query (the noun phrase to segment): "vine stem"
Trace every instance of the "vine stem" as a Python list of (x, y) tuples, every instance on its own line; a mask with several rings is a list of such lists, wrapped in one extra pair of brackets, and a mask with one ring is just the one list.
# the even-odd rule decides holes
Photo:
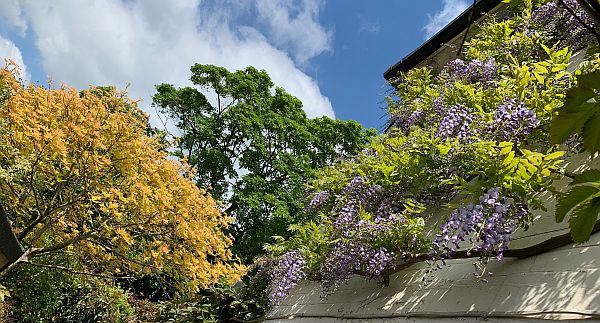
[[(515, 249), (508, 249), (503, 252), (503, 258), (514, 258), (521, 259), (534, 256), (574, 243), (570, 232), (550, 238), (539, 243), (528, 247)], [(384, 279), (385, 281), (385, 277), (407, 268), (417, 263), (432, 259), (430, 253), (420, 253), (418, 254), (408, 254), (399, 262), (395, 264), (383, 273)], [(451, 254), (451, 257), (445, 260), (463, 259), (467, 259), (480, 257), (483, 254), (477, 250), (460, 250)], [(593, 227), (591, 234), (600, 232), (600, 220), (598, 220)], [(387, 279), (389, 282), (389, 277)]]
[[(564, 3), (564, 0), (559, 0), (559, 3), (583, 26), (594, 35), (599, 45), (600, 43), (600, 34), (591, 26), (587, 24), (575, 13), (573, 9)], [(585, 1), (581, 0), (577, 0), (580, 5), (588, 12), (590, 10), (587, 3)], [(596, 14), (592, 13), (592, 15), (595, 19), (599, 19)]]

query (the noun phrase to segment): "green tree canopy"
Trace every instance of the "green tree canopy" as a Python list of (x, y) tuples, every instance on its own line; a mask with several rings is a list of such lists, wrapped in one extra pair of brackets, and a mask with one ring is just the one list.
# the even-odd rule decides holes
[(302, 108), (302, 102), (279, 87), (275, 87), (267, 73), (251, 67), (233, 72), (218, 66), (197, 64), (191, 67), (191, 80), (195, 87), (176, 88), (169, 84), (156, 85), (157, 92), (153, 98), (153, 104), (173, 119), (180, 132), (176, 139), (176, 154), (197, 169), (197, 185), (210, 189), (214, 197), (228, 203), (227, 212), (235, 217), (233, 233), (236, 240), (234, 249), (241, 258), (248, 261), (262, 252), (262, 245), (276, 235), (286, 236), (288, 226), (303, 219), (303, 209), (306, 201), (305, 182), (313, 177), (317, 169), (337, 159), (350, 157), (360, 151), (368, 140), (375, 135), (375, 130), (365, 130), (358, 122), (336, 120), (326, 117), (309, 119)]

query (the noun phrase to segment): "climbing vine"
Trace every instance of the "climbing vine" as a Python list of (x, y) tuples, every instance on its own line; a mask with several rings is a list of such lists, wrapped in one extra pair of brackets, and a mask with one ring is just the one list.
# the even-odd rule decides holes
[[(373, 279), (389, 273), (397, 263), (416, 254), (425, 255), (429, 264), (424, 282), (459, 249), (479, 255), (474, 274), (483, 279), (486, 265), (492, 259), (501, 260), (515, 231), (535, 225), (533, 211), (546, 209), (539, 196), (551, 191), (553, 181), (564, 176), (563, 163), (580, 141), (590, 152), (598, 151), (597, 131), (589, 135), (585, 131), (588, 124), (595, 124), (598, 113), (596, 97), (600, 75), (583, 76), (581, 69), (574, 72), (568, 69), (572, 53), (588, 48), (586, 62), (582, 66), (588, 71), (597, 70), (599, 61), (591, 46), (595, 39), (588, 29), (595, 26), (575, 1), (526, 1), (514, 15), (502, 18), (489, 17), (465, 46), (461, 58), (453, 60), (440, 69), (416, 68), (398, 76), (395, 95), (389, 98), (390, 127), (386, 134), (375, 140), (357, 156), (321, 170), (317, 179), (310, 183), (311, 203), (305, 208), (319, 220), (291, 227), (294, 235), (289, 239), (276, 238), (275, 243), (266, 246), (270, 256), (261, 263), (271, 279), (266, 291), (272, 306), (278, 304), (300, 280), (306, 278), (320, 281), (327, 296), (352, 275), (357, 274)], [(573, 239), (580, 242), (588, 238), (600, 207), (600, 172), (595, 171), (575, 176), (574, 188), (559, 201), (559, 222), (571, 209)], [(578, 122), (561, 131), (556, 124), (573, 122), (574, 117)], [(577, 221), (583, 210), (592, 214), (583, 221)], [(583, 128), (583, 136), (570, 135)], [(568, 138), (571, 144), (559, 145)], [(448, 214), (439, 219), (434, 214)], [(568, 196), (579, 198), (575, 203)]]

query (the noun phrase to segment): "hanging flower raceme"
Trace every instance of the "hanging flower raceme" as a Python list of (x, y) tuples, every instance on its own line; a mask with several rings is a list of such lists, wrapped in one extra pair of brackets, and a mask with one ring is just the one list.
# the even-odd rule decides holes
[(307, 209), (312, 209), (317, 208), (321, 206), (326, 203), (330, 196), (330, 195), (329, 191), (322, 191), (315, 194), (310, 202), (306, 208)]
[(460, 141), (465, 141), (469, 139), (473, 133), (473, 130), (470, 124), (475, 120), (470, 108), (462, 104), (458, 104), (451, 107), (445, 111), (438, 127), (438, 131), (436, 133), (436, 137), (441, 138), (457, 137)]
[(289, 251), (280, 256), (274, 267), (270, 270), (270, 283), (268, 287), (268, 298), (272, 305), (276, 305), (288, 295), (291, 289), (295, 287), (306, 275), (305, 271), (306, 263), (302, 253), (298, 250), (292, 250), (294, 251)]
[(456, 59), (447, 63), (442, 72), (445, 73), (447, 78), (454, 81), (461, 80), (468, 83), (474, 83), (479, 82), (482, 84), (486, 85), (491, 82), (495, 77), (497, 72), (497, 68), (493, 57), (485, 62), (478, 60), (473, 60), (469, 62), (466, 62), (461, 59)]
[[(480, 262), (475, 266), (479, 269), (483, 267), (492, 256), (501, 261), (504, 252), (507, 248), (513, 234), (517, 228), (519, 223), (524, 219), (528, 212), (526, 204), (516, 203), (514, 199), (501, 196), (499, 188), (494, 188), (489, 190), (479, 198), (479, 204), (468, 204), (454, 210), (447, 222), (442, 225), (440, 233), (435, 236), (433, 252), (434, 259), (444, 261), (460, 248), (465, 246), (461, 244), (468, 239), (470, 243), (469, 249), (478, 251), (481, 255)], [(479, 271), (475, 273), (481, 275)]]
[(491, 140), (504, 141), (519, 142), (525, 139), (540, 123), (535, 113), (531, 110), (526, 108), (524, 102), (519, 102), (513, 99), (507, 100), (496, 109), (496, 115), (493, 121), (489, 125), (487, 129), (487, 133)]
[[(326, 259), (320, 269), (323, 289), (325, 295), (332, 293), (336, 288), (354, 274), (361, 274), (372, 279), (380, 276), (393, 259), (393, 253), (384, 247), (374, 247), (373, 244), (381, 235), (389, 232), (404, 222), (404, 217), (394, 212), (380, 211), (382, 186), (368, 184), (368, 178), (356, 175), (342, 190), (337, 199), (338, 203), (343, 203), (332, 223), (332, 238), (337, 241), (330, 246)], [(372, 220), (361, 217), (361, 212), (371, 211), (376, 214)]]

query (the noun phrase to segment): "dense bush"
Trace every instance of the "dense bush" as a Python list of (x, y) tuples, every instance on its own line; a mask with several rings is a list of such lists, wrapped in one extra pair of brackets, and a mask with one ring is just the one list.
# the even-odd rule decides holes
[(61, 270), (51, 270), (27, 265), (19, 268), (8, 277), (6, 284), (11, 288), (11, 294), (7, 318), (19, 322), (124, 322), (133, 315), (133, 310), (128, 301), (128, 295), (122, 290), (109, 281), (92, 277), (77, 275)]
[(246, 276), (246, 284), (240, 282), (235, 286), (230, 286), (224, 283), (218, 284), (202, 291), (199, 295), (183, 302), (169, 301), (161, 303), (160, 313), (158, 320), (162, 322), (222, 322), (245, 321), (258, 319), (266, 313), (268, 303), (263, 291), (265, 291), (267, 280), (262, 277), (253, 274)]

